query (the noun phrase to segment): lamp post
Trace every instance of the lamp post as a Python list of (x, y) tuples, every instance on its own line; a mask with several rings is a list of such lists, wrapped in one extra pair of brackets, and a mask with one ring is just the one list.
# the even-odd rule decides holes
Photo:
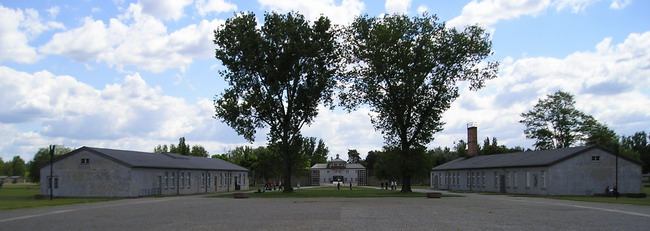
[(53, 160), (55, 148), (55, 145), (51, 145), (49, 146), (50, 156), (50, 175), (48, 179), (49, 185), (50, 196), (50, 200), (54, 199), (53, 198)]

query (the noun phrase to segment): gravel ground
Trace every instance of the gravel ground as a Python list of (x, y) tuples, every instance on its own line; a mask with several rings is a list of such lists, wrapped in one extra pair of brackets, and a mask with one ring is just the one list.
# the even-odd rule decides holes
[(578, 202), (548, 199), (466, 194), (466, 197), (458, 197), (437, 199), (417, 198), (316, 198), (294, 199), (256, 199), (206, 198), (202, 196), (193, 196), (129, 199), (105, 202), (32, 209), (0, 211), (0, 230), (163, 230), (650, 230), (650, 206), (642, 206)]

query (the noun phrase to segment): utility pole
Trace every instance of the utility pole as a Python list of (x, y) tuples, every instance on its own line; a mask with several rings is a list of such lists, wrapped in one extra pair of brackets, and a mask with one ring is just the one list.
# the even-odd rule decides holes
[(616, 165), (615, 169), (616, 173), (615, 174), (615, 184), (614, 193), (617, 200), (618, 197), (618, 169), (619, 151), (619, 145), (617, 142), (615, 153), (616, 151)]
[(55, 145), (51, 145), (49, 146), (50, 156), (50, 175), (48, 179), (49, 185), (50, 196), (50, 200), (53, 200), (53, 164), (53, 160), (55, 149)]

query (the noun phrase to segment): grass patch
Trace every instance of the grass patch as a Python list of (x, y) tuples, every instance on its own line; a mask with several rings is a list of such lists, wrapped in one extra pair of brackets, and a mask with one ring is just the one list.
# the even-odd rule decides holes
[[(398, 191), (384, 190), (361, 187), (353, 187), (353, 191), (346, 187), (341, 187), (341, 190), (337, 190), (336, 187), (317, 187), (306, 189), (296, 190), (292, 193), (283, 193), (279, 191), (274, 191), (262, 193), (250, 193), (248, 194), (250, 198), (356, 198), (379, 197), (426, 197), (425, 193), (412, 192), (410, 193), (401, 193)], [(213, 197), (232, 197), (231, 193), (226, 195), (218, 195)], [(447, 195), (443, 194), (443, 197), (454, 197), (454, 195)]]
[(650, 206), (650, 187), (646, 187), (650, 184), (645, 184), (641, 191), (648, 196), (645, 198), (635, 198), (621, 197), (617, 198), (613, 197), (603, 197), (581, 196), (550, 196), (531, 194), (521, 194), (505, 193), (493, 192), (471, 191), (449, 191), (456, 193), (474, 193), (484, 195), (502, 195), (514, 197), (524, 197), (541, 198), (545, 198), (576, 201), (591, 202), (606, 203), (625, 204), (638, 205)]
[(642, 187), (642, 192), (648, 195), (644, 198), (635, 198), (621, 197), (617, 198), (611, 197), (589, 197), (583, 196), (585, 197), (575, 196), (555, 196), (549, 197), (554, 199), (569, 200), (577, 201), (594, 202), (607, 203), (626, 204), (639, 205), (650, 206), (650, 191), (650, 187), (646, 187), (650, 184), (644, 184), (644, 187)]
[(34, 195), (40, 194), (40, 189), (38, 184), (4, 184), (0, 191), (0, 210), (6, 210), (24, 208), (30, 208), (47, 206), (51, 206), (73, 204), (93, 202), (110, 200), (111, 199), (99, 198), (56, 198), (53, 200), (46, 199), (42, 200), (36, 200)]

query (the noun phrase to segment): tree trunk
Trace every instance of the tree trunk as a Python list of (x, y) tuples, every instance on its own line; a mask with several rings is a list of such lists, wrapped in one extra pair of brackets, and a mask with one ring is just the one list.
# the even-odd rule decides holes
[(412, 192), (411, 187), (411, 169), (410, 171), (411, 165), (410, 167), (407, 161), (407, 160), (413, 157), (409, 156), (410, 154), (410, 145), (406, 143), (402, 144), (401, 156), (401, 160), (402, 184), (402, 188), (400, 192), (404, 193), (407, 192)]
[(289, 193), (293, 192), (293, 190), (291, 186), (292, 162), (292, 154), (291, 145), (288, 140), (284, 141), (283, 142), (282, 147), (282, 151), (285, 158), (284, 159), (284, 170), (282, 186), (283, 186), (283, 193)]
[(404, 176), (402, 180), (402, 188), (400, 192), (403, 193), (412, 192), (411, 185), (411, 177), (409, 176)]

